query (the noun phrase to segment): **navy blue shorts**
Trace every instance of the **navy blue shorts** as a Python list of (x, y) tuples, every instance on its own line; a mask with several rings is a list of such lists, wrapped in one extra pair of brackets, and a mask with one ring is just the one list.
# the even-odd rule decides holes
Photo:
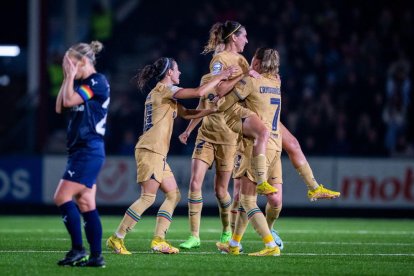
[(104, 151), (96, 150), (93, 151), (81, 149), (73, 152), (69, 155), (66, 168), (64, 173), (62, 179), (79, 183), (91, 188), (96, 182), (97, 177), (105, 159), (103, 152)]

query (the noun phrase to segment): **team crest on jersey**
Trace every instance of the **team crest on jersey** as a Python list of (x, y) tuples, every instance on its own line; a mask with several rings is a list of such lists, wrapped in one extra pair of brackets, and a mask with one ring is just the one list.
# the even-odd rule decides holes
[(93, 86), (99, 82), (95, 81), (92, 77), (91, 81), (92, 85)]
[(223, 67), (222, 63), (218, 62), (215, 62), (212, 67), (212, 75), (216, 75), (220, 73), (222, 71)]

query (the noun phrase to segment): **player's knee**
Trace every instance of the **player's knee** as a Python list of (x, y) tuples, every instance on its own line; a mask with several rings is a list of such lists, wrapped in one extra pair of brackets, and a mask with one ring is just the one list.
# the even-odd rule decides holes
[(215, 187), (215, 195), (218, 200), (226, 198), (226, 197), (228, 193), (227, 189), (220, 187)]
[(292, 136), (289, 140), (284, 143), (284, 149), (289, 155), (301, 150), (300, 144), (296, 138)]
[(94, 198), (80, 196), (80, 197), (76, 199), (76, 202), (81, 212), (87, 212), (96, 209), (96, 206)]
[(179, 190), (180, 189), (176, 189), (176, 190), (171, 191), (167, 193), (166, 194), (166, 200), (168, 200), (172, 202), (173, 202), (174, 206), (175, 206), (180, 202), (181, 198), (181, 194)]
[(190, 181), (190, 190), (193, 192), (201, 192), (202, 185), (202, 181), (201, 181), (198, 179), (194, 177), (192, 177)]
[(278, 193), (274, 193), (276, 194), (271, 194), (267, 196), (268, 203), (274, 208), (281, 208), (282, 204), (282, 195)]
[(156, 194), (145, 193), (141, 194), (141, 195), (139, 200), (143, 202), (145, 205), (145, 206), (149, 207), (154, 203), (156, 198)]
[(255, 208), (258, 208), (257, 203), (257, 196), (253, 196), (241, 194), (240, 197), (240, 203), (243, 207), (246, 212)]

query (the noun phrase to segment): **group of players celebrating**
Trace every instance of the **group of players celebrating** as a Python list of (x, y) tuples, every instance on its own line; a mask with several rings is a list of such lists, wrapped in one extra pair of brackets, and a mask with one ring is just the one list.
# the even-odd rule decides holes
[[(273, 226), (282, 209), (282, 176), (281, 153), (283, 148), (287, 153), (293, 165), (308, 187), (308, 198), (312, 201), (320, 199), (330, 199), (340, 197), (339, 193), (325, 188), (317, 182), (296, 138), (280, 122), (281, 102), (281, 81), (279, 75), (279, 53), (273, 48), (257, 48), (250, 65), (241, 54), (248, 42), (246, 28), (238, 22), (228, 21), (212, 25), (208, 42), (204, 49), (203, 54), (213, 53), (209, 73), (202, 77), (200, 86), (196, 88), (183, 88), (178, 86), (181, 73), (174, 58), (163, 57), (139, 71), (136, 78), (138, 88), (143, 89), (153, 80), (157, 82), (145, 100), (144, 130), (135, 147), (135, 156), (137, 167), (137, 181), (141, 187), (141, 195), (127, 210), (116, 231), (106, 241), (107, 247), (116, 254), (130, 254), (124, 243), (125, 236), (133, 229), (144, 213), (154, 202), (158, 188), (164, 192), (165, 199), (158, 211), (153, 239), (150, 246), (152, 251), (167, 254), (179, 253), (179, 249), (168, 242), (165, 236), (170, 226), (174, 210), (181, 197), (176, 181), (167, 160), (174, 120), (178, 116), (191, 120), (186, 130), (178, 137), (184, 145), (192, 131), (201, 121), (192, 157), (191, 176), (188, 194), (188, 215), (191, 234), (179, 247), (186, 250), (200, 247), (200, 225), (203, 202), (202, 187), (206, 171), (215, 163), (215, 173), (214, 187), (222, 224), (222, 234), (216, 246), (222, 252), (238, 256), (243, 249), (240, 243), (249, 221), (264, 242), (264, 249), (248, 255), (255, 256), (279, 256), (284, 244)], [(65, 80), (58, 97), (57, 106), (71, 107), (71, 121), (79, 121), (78, 132), (84, 133), (83, 123), (89, 126), (91, 134), (81, 141), (76, 137), (70, 146), (68, 165), (56, 192), (55, 201), (61, 210), (64, 222), (72, 239), (72, 248), (58, 265), (94, 266), (101, 267), (105, 265), (96, 241), (102, 239), (102, 230), (95, 206), (96, 178), (101, 167), (101, 163), (86, 171), (81, 164), (95, 163), (80, 156), (96, 156), (90, 141), (103, 141), (104, 129), (107, 105), (102, 95), (104, 79), (97, 82), (96, 72), (79, 74), (83, 63), (89, 62), (93, 69), (94, 57), (90, 59), (90, 53), (73, 45), (65, 56), (64, 63)], [(80, 238), (80, 215), (74, 211), (73, 197), (76, 201), (85, 219), (93, 222), (95, 233), (86, 232), (88, 241), (91, 246), (91, 256), (87, 255)], [(176, 100), (176, 99), (200, 98), (198, 109), (187, 109)], [(257, 205), (257, 194), (267, 196), (265, 216)], [(229, 195), (228, 188), (231, 177), (234, 183), (233, 195)], [(91, 112), (79, 112), (81, 106), (87, 109), (89, 104)], [(70, 102), (69, 96), (74, 94), (77, 100)], [(96, 113), (100, 115), (92, 120), (88, 119)], [(89, 178), (81, 178), (82, 170)], [(109, 105), (109, 85), (106, 97)], [(68, 129), (77, 125), (70, 123)], [(81, 153), (77, 157), (72, 152)], [(90, 103), (99, 100), (94, 106)]]

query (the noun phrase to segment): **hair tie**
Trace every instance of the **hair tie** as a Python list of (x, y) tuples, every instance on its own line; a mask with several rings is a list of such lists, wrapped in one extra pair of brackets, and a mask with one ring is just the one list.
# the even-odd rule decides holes
[(167, 60), (166, 64), (163, 70), (162, 71), (157, 77), (161, 77), (166, 71), (168, 68), (170, 64), (170, 62), (169, 58), (166, 58)]
[(242, 25), (240, 23), (235, 29), (226, 36), (223, 40), (227, 39), (227, 38), (238, 30)]

